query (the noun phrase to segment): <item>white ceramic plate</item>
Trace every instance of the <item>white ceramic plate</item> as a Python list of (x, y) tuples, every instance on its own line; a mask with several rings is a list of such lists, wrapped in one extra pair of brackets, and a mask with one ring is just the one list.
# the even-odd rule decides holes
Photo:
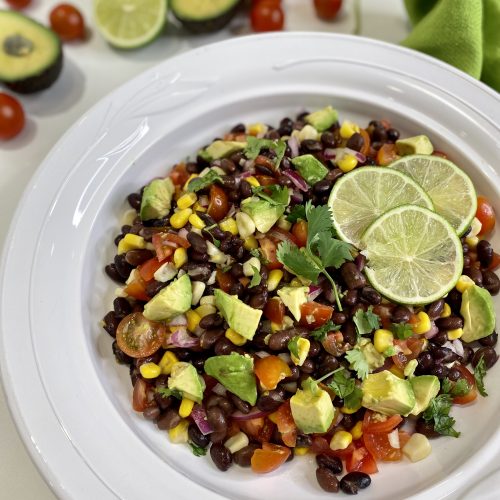
[[(218, 472), (210, 460), (194, 457), (186, 446), (172, 446), (165, 434), (131, 410), (128, 370), (114, 363), (110, 338), (97, 324), (111, 305), (114, 286), (103, 274), (103, 267), (113, 257), (113, 239), (126, 206), (124, 197), (234, 124), (257, 121), (276, 123), (281, 117), (332, 103), (343, 117), (365, 122), (374, 118), (388, 118), (405, 134), (425, 133), (471, 175), (479, 191), (492, 199), (500, 214), (498, 158), (500, 151), (500, 130), (495, 122), (500, 115), (500, 102), (497, 94), (456, 70), (415, 52), (367, 39), (320, 34), (296, 33), (247, 37), (202, 48), (169, 60), (132, 80), (96, 105), (63, 137), (42, 164), (26, 192), (12, 224), (2, 262), (1, 301), (1, 368), (9, 403), (22, 437), (37, 464), (59, 497), (79, 499), (139, 499), (145, 497), (188, 499), (320, 498), (325, 495), (316, 484), (312, 456), (296, 460), (272, 474), (263, 477), (235, 467), (225, 474)], [(497, 430), (500, 396), (492, 381), (500, 372), (500, 362), (487, 378), (491, 396), (455, 413), (458, 428), (464, 432), (459, 440), (443, 438), (435, 441), (433, 455), (418, 464), (403, 463), (383, 465), (362, 497), (387, 500), (413, 496), (431, 498), (446, 495), (469, 481), (493, 456), (500, 440)]]

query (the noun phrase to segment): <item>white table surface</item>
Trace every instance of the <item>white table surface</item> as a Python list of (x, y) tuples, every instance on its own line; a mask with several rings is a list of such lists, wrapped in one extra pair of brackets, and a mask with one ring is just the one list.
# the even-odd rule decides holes
[[(148, 47), (132, 52), (115, 51), (106, 44), (93, 27), (90, 0), (73, 0), (83, 13), (90, 29), (89, 37), (84, 43), (65, 44), (65, 65), (61, 76), (54, 86), (44, 92), (29, 96), (19, 96), (28, 117), (27, 126), (20, 136), (10, 142), (0, 142), (0, 247), (3, 245), (12, 216), (24, 190), (41, 161), (73, 122), (104, 96), (139, 73), (173, 55), (199, 45), (225, 39), (233, 35), (229, 29), (210, 35), (194, 37), (179, 33), (173, 25), (167, 33)], [(32, 463), (18, 435), (8, 410), (3, 392), (0, 387), (0, 499), (39, 500), (54, 500), (54, 496)], [(403, 39), (410, 30), (402, 0), (361, 0), (362, 10), (361, 35), (395, 43)], [(311, 0), (283, 0), (287, 11), (286, 26), (288, 30), (307, 30), (352, 33), (354, 22), (352, 11), (353, 0), (344, 0), (345, 6), (334, 23), (321, 22), (315, 17)], [(32, 6), (24, 12), (46, 23), (50, 9), (59, 2), (55, 0), (33, 0)], [(233, 31), (248, 32), (247, 19), (243, 16), (232, 23)], [(0, 8), (7, 7), (1, 0)]]

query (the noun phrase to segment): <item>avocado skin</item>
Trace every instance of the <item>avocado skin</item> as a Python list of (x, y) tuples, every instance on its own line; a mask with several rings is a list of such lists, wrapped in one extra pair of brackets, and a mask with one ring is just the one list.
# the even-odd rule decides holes
[(2, 82), (11, 90), (20, 94), (29, 94), (44, 90), (48, 88), (58, 79), (63, 67), (63, 52), (60, 42), (58, 55), (54, 62), (39, 74), (24, 79), (11, 82), (6, 81)]

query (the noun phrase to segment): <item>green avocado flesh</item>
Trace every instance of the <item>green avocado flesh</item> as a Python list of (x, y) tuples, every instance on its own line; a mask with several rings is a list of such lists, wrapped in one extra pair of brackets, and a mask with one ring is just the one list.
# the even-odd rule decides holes
[(11, 11), (0, 11), (0, 81), (4, 82), (10, 89), (20, 93), (30, 93), (45, 89), (54, 83), (61, 72), (63, 58), (60, 40), (54, 32), (33, 20), (19, 13)]
[(171, 0), (171, 9), (175, 16), (188, 30), (199, 33), (213, 31), (221, 28), (227, 24), (233, 17), (242, 0)]

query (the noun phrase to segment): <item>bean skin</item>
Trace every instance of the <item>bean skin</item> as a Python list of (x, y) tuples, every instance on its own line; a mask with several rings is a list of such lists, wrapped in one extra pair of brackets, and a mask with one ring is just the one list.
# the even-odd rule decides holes
[(483, 287), (492, 295), (497, 295), (500, 290), (500, 280), (494, 272), (486, 270), (482, 272), (483, 278)]
[(288, 349), (288, 344), (294, 336), (306, 336), (308, 330), (303, 330), (296, 328), (289, 328), (291, 329), (282, 330), (275, 333), (270, 336), (268, 344), (269, 349), (273, 351), (282, 351)]
[(481, 358), (483, 358), (486, 369), (490, 369), (498, 360), (498, 356), (493, 347), (482, 347), (475, 352), (472, 358), (471, 364), (475, 369)]
[(208, 435), (204, 435), (199, 429), (196, 424), (191, 423), (189, 426), (188, 431), (188, 435), (191, 441), (193, 441), (197, 445), (206, 448), (210, 442), (210, 438)]
[(482, 267), (487, 268), (491, 264), (493, 257), (494, 252), (492, 247), (489, 241), (485, 240), (481, 240), (477, 245), (476, 250), (478, 259), (480, 262)]
[(238, 465), (242, 467), (250, 467), (251, 463), (251, 459), (256, 449), (260, 449), (261, 445), (254, 443), (250, 443), (249, 445), (235, 453), (233, 456), (234, 462)]
[(214, 463), (219, 470), (224, 471), (228, 470), (232, 464), (232, 456), (230, 452), (224, 445), (216, 443), (211, 445), (210, 451), (210, 455)]
[(358, 291), (356, 290), (348, 290), (346, 294), (344, 296), (342, 300), (343, 304), (347, 306), (354, 306), (358, 301)]
[(442, 298), (430, 304), (427, 309), (427, 313), (430, 319), (434, 320), (440, 317), (440, 316), (443, 311), (445, 302)]
[(371, 287), (367, 286), (364, 286), (361, 291), (361, 295), (362, 299), (372, 305), (377, 305), (381, 303), (382, 298), (380, 294), (375, 290)]
[(206, 350), (212, 348), (224, 335), (224, 330), (220, 329), (210, 329), (212, 330), (207, 330), (202, 333), (200, 337), (200, 345), (202, 349)]
[(362, 472), (355, 471), (347, 474), (341, 479), (340, 483), (340, 487), (342, 491), (348, 494), (356, 494), (359, 489), (363, 489), (368, 487), (371, 483), (371, 479), (369, 475)]
[(257, 402), (257, 406), (261, 411), (268, 412), (272, 412), (278, 409), (282, 404), (284, 400), (282, 396), (278, 390), (272, 390), (267, 393), (263, 393), (259, 398)]
[(479, 340), (479, 342), (482, 346), (489, 347), (493, 347), (497, 344), (498, 338), (498, 334), (494, 331), (492, 334)]
[(316, 457), (317, 466), (329, 469), (335, 474), (339, 474), (342, 472), (343, 468), (342, 462), (340, 458), (327, 455), (327, 454), (317, 454)]
[(191, 232), (187, 234), (187, 238), (193, 249), (194, 250), (199, 253), (202, 254), (207, 252), (207, 244), (203, 237), (198, 234), (194, 232)]
[(403, 306), (398, 306), (392, 311), (391, 316), (391, 321), (395, 323), (407, 323), (409, 320), (411, 315), (410, 311), (407, 307)]
[(135, 267), (154, 257), (154, 253), (150, 250), (144, 249), (137, 249), (128, 251), (125, 255), (125, 259), (127, 263)]
[(318, 467), (316, 471), (316, 476), (318, 483), (322, 489), (326, 491), (335, 493), (339, 491), (339, 481), (332, 471), (325, 467)]
[(481, 270), (474, 268), (476, 267), (471, 267), (469, 268), (464, 270), (464, 273), (472, 279), (476, 285), (481, 286), (483, 281), (483, 276)]
[(356, 289), (363, 288), (366, 284), (366, 279), (353, 262), (346, 262), (341, 267), (341, 274), (344, 281), (349, 289)]
[(207, 315), (200, 320), (199, 326), (204, 329), (208, 329), (216, 327), (220, 327), (223, 323), (223, 320), (221, 316), (217, 313)]
[(118, 272), (114, 263), (113, 263), (106, 266), (105, 267), (105, 271), (108, 276), (109, 277), (113, 280), (119, 283), (125, 283), (125, 282), (127, 278), (123, 278)]
[(157, 420), (157, 425), (160, 430), (168, 430), (172, 429), (177, 426), (181, 422), (181, 418), (176, 410), (170, 409)]
[(450, 316), (446, 318), (437, 318), (435, 321), (436, 326), (441, 330), (452, 330), (460, 328), (463, 328), (463, 319), (457, 316)]

